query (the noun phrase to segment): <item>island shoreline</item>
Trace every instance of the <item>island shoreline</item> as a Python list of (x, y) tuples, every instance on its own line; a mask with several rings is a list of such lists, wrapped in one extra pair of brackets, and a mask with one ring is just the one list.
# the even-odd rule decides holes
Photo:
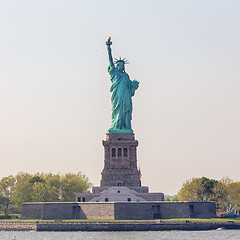
[(159, 222), (130, 222), (126, 221), (122, 222), (64, 222), (58, 221), (54, 222), (34, 221), (0, 221), (0, 231), (171, 231), (175, 230), (186, 231), (201, 231), (221, 229), (231, 230), (236, 229), (240, 229), (240, 223), (236, 223), (232, 221), (222, 223), (194, 222)]

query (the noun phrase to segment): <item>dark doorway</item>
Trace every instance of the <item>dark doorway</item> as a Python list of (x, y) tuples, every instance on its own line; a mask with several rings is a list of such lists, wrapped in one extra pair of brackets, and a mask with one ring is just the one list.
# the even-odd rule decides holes
[(80, 217), (80, 206), (73, 206), (73, 215), (72, 213), (73, 219), (79, 219)]
[(193, 205), (189, 205), (189, 213), (190, 217), (189, 215), (190, 218), (194, 218), (194, 206)]

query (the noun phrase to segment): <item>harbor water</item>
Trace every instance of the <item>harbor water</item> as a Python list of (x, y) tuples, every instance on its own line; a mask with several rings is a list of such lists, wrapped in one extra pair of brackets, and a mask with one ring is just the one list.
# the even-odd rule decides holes
[(120, 240), (118, 239), (125, 240), (185, 240), (222, 240), (235, 240), (240, 239), (240, 230), (220, 230), (204, 231), (167, 231), (145, 232), (30, 232), (26, 232), (0, 231), (0, 240), (61, 240)]

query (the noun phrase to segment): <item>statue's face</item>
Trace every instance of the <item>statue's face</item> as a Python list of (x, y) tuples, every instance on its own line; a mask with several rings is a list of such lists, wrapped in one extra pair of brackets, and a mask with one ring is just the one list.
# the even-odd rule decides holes
[(121, 71), (124, 71), (125, 70), (125, 66), (123, 62), (118, 62), (117, 65), (117, 69)]

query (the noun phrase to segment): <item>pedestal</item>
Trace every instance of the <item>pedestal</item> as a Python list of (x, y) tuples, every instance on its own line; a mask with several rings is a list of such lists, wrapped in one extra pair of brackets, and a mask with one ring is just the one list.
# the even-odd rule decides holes
[(133, 187), (141, 187), (140, 174), (137, 168), (137, 151), (138, 141), (134, 137), (134, 133), (107, 133), (106, 140), (107, 141), (103, 141), (104, 151), (104, 168), (101, 174), (102, 178), (100, 185), (101, 188), (116, 186), (125, 186), (130, 188)]

